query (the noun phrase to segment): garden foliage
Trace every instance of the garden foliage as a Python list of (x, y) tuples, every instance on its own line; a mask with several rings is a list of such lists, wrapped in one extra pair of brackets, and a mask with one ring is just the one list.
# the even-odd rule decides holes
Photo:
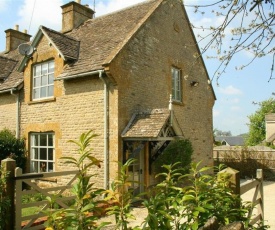
[[(183, 168), (178, 166), (182, 163), (166, 164), (162, 166), (163, 171), (156, 176), (162, 179), (156, 186), (149, 188), (146, 194), (133, 195), (132, 186), (133, 181), (129, 181), (128, 170), (130, 166), (134, 163), (135, 159), (128, 159), (124, 165), (120, 164), (120, 169), (115, 180), (113, 181), (109, 190), (95, 189), (92, 180), (95, 175), (88, 175), (88, 169), (95, 166), (100, 167), (100, 161), (92, 156), (92, 150), (90, 147), (90, 142), (95, 135), (90, 131), (81, 135), (79, 141), (70, 141), (78, 145), (78, 158), (68, 157), (63, 158), (70, 164), (76, 165), (80, 172), (77, 183), (73, 187), (72, 191), (76, 197), (75, 202), (70, 208), (55, 210), (54, 207), (55, 200), (48, 198), (52, 208), (48, 210), (48, 219), (45, 225), (47, 230), (53, 229), (57, 230), (62, 229), (75, 230), (100, 229), (110, 223), (103, 222), (100, 225), (98, 213), (101, 211), (98, 205), (108, 201), (112, 206), (107, 209), (107, 215), (115, 215), (116, 225), (111, 229), (130, 230), (147, 230), (151, 229), (174, 230), (196, 230), (203, 226), (212, 217), (216, 217), (220, 225), (226, 225), (235, 221), (242, 221), (247, 229), (267, 229), (267, 226), (254, 227), (248, 225), (249, 221), (247, 214), (252, 207), (250, 203), (243, 203), (238, 195), (233, 194), (229, 186), (229, 174), (223, 174), (216, 175), (211, 172), (223, 169), (220, 167), (216, 170), (211, 167), (200, 167), (200, 163), (190, 163), (190, 173), (186, 174)], [(148, 214), (141, 226), (137, 226), (133, 228), (129, 227), (130, 220), (135, 218), (131, 213), (133, 202), (137, 201), (137, 197), (143, 205), (148, 210)]]
[(91, 141), (96, 136), (92, 131), (88, 131), (90, 132), (84, 133), (80, 136), (79, 141), (69, 140), (78, 146), (77, 158), (71, 157), (62, 157), (62, 159), (66, 160), (66, 163), (74, 165), (75, 167), (79, 169), (79, 173), (77, 183), (73, 185), (72, 192), (75, 196), (75, 200), (74, 204), (70, 207), (66, 209), (62, 209), (54, 210), (55, 200), (49, 197), (47, 197), (51, 207), (47, 212), (48, 216), (48, 220), (44, 223), (47, 229), (62, 230), (66, 229), (71, 230), (100, 229), (108, 223), (102, 223), (101, 225), (97, 225), (97, 221), (102, 210), (98, 205), (103, 203), (103, 201), (97, 198), (102, 194), (103, 190), (94, 188), (94, 184), (90, 179), (95, 176), (94, 174), (90, 175), (88, 171), (90, 169), (93, 167), (100, 167), (100, 161), (92, 156), (92, 149), (90, 146)]
[(23, 139), (17, 139), (13, 133), (9, 130), (7, 129), (3, 129), (5, 130), (0, 131), (0, 161), (8, 157), (10, 157), (16, 161), (16, 165), (21, 168), (25, 169), (26, 160), (25, 151), (26, 153), (25, 144), (25, 140)]

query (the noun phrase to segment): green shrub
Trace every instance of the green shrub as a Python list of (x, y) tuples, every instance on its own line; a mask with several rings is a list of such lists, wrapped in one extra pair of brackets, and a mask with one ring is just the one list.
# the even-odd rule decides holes
[(10, 157), (16, 161), (16, 166), (21, 167), (19, 168), (25, 169), (26, 160), (25, 151), (26, 153), (25, 147), (25, 143), (24, 139), (17, 139), (13, 133), (7, 129), (3, 129), (5, 130), (0, 131), (0, 161), (8, 157)]
[[(189, 229), (196, 230), (204, 225), (208, 219), (214, 216), (217, 217), (219, 224), (222, 225), (228, 224), (235, 221), (243, 221), (247, 226), (248, 220), (246, 216), (251, 207), (252, 206), (242, 204), (239, 196), (233, 194), (232, 190), (229, 187), (229, 177), (225, 175), (221, 176), (203, 174), (209, 170), (214, 170), (209, 167), (198, 168), (200, 164), (191, 163), (190, 174), (183, 174), (176, 164), (166, 165), (163, 166), (164, 172), (156, 176), (162, 176), (163, 181), (154, 188), (153, 194), (149, 199), (144, 201), (144, 205), (148, 210), (148, 215), (144, 223), (144, 229), (157, 229), (172, 230)], [(187, 177), (189, 181), (189, 186), (181, 187), (181, 180), (186, 179)]]
[(47, 210), (48, 218), (44, 225), (50, 229), (51, 228), (56, 230), (71, 229), (79, 230), (94, 229), (100, 229), (108, 223), (103, 223), (98, 226), (96, 222), (99, 218), (97, 214), (102, 212), (102, 209), (98, 205), (105, 202), (98, 197), (103, 194), (103, 189), (97, 189), (93, 187), (94, 183), (91, 182), (91, 178), (96, 175), (88, 175), (88, 169), (95, 166), (100, 167), (100, 161), (92, 156), (92, 150), (90, 146), (91, 141), (96, 135), (89, 131), (90, 132), (84, 133), (80, 136), (79, 141), (69, 140), (78, 146), (78, 150), (77, 152), (78, 158), (70, 157), (61, 157), (67, 161), (64, 163), (72, 164), (79, 169), (79, 174), (77, 182), (73, 185), (72, 192), (75, 196), (75, 203), (70, 207), (66, 209), (55, 210), (55, 198), (47, 197), (48, 202), (49, 201), (51, 209)]
[(157, 159), (153, 164), (153, 168), (155, 173), (158, 174), (162, 172), (163, 170), (162, 165), (174, 164), (178, 162), (180, 162), (174, 167), (182, 169), (182, 173), (188, 173), (189, 171), (191, 161), (191, 157), (193, 153), (193, 150), (191, 142), (189, 140), (185, 139), (186, 140), (177, 140), (171, 141), (167, 147), (163, 152)]
[[(133, 195), (133, 191), (131, 188), (132, 183), (139, 183), (135, 181), (129, 181), (128, 169), (135, 161), (135, 159), (129, 159), (122, 165), (119, 161), (118, 163), (120, 166), (120, 170), (118, 171), (116, 179), (112, 182), (110, 190), (106, 190), (105, 194), (107, 195), (105, 199), (106, 201), (110, 201), (114, 203), (112, 206), (107, 209), (108, 210), (107, 215), (115, 215), (116, 225), (115, 229), (127, 230), (132, 229), (128, 227), (129, 219), (136, 219), (131, 213), (131, 205), (138, 197)], [(136, 226), (134, 229), (138, 229)]]

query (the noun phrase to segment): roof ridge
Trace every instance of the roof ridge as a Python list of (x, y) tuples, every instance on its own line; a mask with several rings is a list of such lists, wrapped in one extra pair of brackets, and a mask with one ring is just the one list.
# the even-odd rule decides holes
[(103, 15), (101, 15), (92, 19), (87, 20), (85, 23), (88, 21), (91, 21), (98, 20), (116, 13), (125, 11), (135, 7), (137, 7), (144, 4), (148, 4), (150, 2), (159, 1), (161, 0), (144, 0), (144, 1), (137, 3), (133, 5), (128, 6), (121, 9), (116, 10)]
[(0, 53), (0, 58), (5, 59), (16, 62), (18, 62), (18, 60), (14, 60), (14, 59), (3, 56), (2, 55), (4, 54)]
[(41, 29), (45, 29), (49, 31), (65, 37), (74, 41), (79, 42), (79, 41), (74, 38), (73, 37), (63, 33), (49, 28), (45, 26), (41, 25), (41, 27), (40, 25)]

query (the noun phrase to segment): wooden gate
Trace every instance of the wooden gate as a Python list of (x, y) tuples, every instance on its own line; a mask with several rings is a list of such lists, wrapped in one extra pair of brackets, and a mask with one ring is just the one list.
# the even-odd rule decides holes
[[(21, 202), (25, 195), (33, 196), (38, 193), (42, 194), (45, 197), (49, 197), (55, 201), (60, 207), (65, 208), (69, 208), (65, 201), (71, 200), (75, 197), (68, 194), (68, 190), (70, 190), (79, 173), (79, 170), (71, 171), (56, 172), (40, 173), (32, 173), (22, 174), (22, 168), (16, 168), (15, 171), (15, 201), (15, 229), (26, 229), (30, 230), (43, 229), (45, 228), (42, 223), (35, 225), (34, 224), (39, 218), (46, 217), (45, 211), (50, 207), (50, 203), (45, 200), (35, 202), (25, 203)], [(34, 215), (22, 216), (22, 209), (30, 207), (41, 207), (40, 211)], [(51, 182), (56, 184), (52, 187), (40, 187), (38, 181), (46, 181)], [(69, 178), (66, 185), (58, 185), (57, 180), (62, 176), (66, 176), (66, 178)], [(28, 188), (27, 190), (23, 190), (23, 186), (24, 182)], [(24, 220), (24, 225), (22, 228), (22, 223)]]
[(251, 218), (250, 224), (253, 225), (257, 223), (259, 220), (261, 224), (264, 220), (264, 202), (263, 183), (263, 174), (262, 169), (258, 169), (256, 179), (250, 180), (245, 182), (241, 184), (240, 189), (240, 195), (242, 195), (250, 190), (255, 189), (252, 199), (252, 202), (253, 206), (256, 206), (258, 211), (257, 215), (256, 215), (252, 217), (253, 212), (253, 208), (249, 211), (248, 216), (250, 220)]

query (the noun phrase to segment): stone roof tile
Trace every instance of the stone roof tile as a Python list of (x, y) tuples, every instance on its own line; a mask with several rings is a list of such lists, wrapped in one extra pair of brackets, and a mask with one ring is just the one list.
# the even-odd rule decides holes
[(65, 35), (61, 33), (50, 29), (46, 27), (42, 26), (41, 28), (48, 36), (52, 41), (54, 44), (63, 55), (66, 59), (72, 59), (77, 60), (79, 53), (79, 41), (76, 40), (69, 36)]
[[(19, 60), (23, 57), (19, 54), (17, 49), (6, 53), (0, 53), (0, 56), (2, 61), (6, 59), (11, 64), (7, 64), (14, 70), (9, 74), (8, 78), (5, 78), (3, 82), (0, 82), (0, 92), (3, 91), (18, 87), (19, 86), (23, 83), (23, 73), (18, 73), (20, 72), (16, 71), (19, 65)], [(4, 76), (5, 72), (7, 73), (8, 70), (6, 70), (2, 72), (3, 68), (0, 66), (1, 72), (0, 70), (0, 75), (3, 76)]]
[(67, 65), (63, 73), (59, 77), (72, 75), (95, 70), (103, 69), (103, 65), (119, 52), (119, 51), (132, 35), (138, 27), (142, 24), (142, 20), (158, 6), (162, 0), (149, 0), (131, 7), (103, 16), (86, 21), (83, 25), (67, 34), (80, 42), (80, 50), (78, 59), (74, 64)]
[(8, 77), (13, 70), (15, 66), (17, 63), (17, 61), (4, 57), (0, 56), (0, 80), (3, 80)]
[(142, 137), (151, 138), (155, 138), (159, 136), (161, 130), (169, 118), (170, 116), (170, 111), (167, 109), (154, 109), (154, 110), (142, 112), (134, 114), (132, 118), (122, 134), (122, 137), (127, 138), (125, 137), (137, 138)]

